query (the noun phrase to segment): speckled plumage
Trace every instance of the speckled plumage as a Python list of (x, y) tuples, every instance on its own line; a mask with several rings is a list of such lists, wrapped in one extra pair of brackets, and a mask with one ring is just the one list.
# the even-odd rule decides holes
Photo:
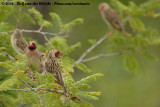
[(28, 44), (26, 40), (24, 39), (22, 34), (20, 30), (19, 29), (15, 29), (13, 32), (12, 36), (11, 37), (11, 42), (12, 46), (17, 53), (25, 54), (27, 52), (27, 48)]
[(49, 53), (48, 59), (47, 60), (45, 64), (46, 71), (49, 73), (51, 73), (56, 74), (54, 76), (58, 84), (60, 84), (63, 89), (63, 90), (66, 94), (67, 92), (66, 88), (64, 84), (63, 78), (60, 67), (58, 63), (58, 61), (56, 55), (57, 50), (51, 50)]

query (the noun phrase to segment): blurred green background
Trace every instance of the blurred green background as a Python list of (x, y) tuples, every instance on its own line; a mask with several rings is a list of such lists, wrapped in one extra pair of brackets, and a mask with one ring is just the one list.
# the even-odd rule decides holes
[[(99, 101), (92, 101), (91, 103), (96, 107), (160, 107), (160, 71), (159, 73), (160, 62), (154, 62), (145, 58), (141, 55), (137, 54), (137, 58), (139, 63), (139, 68), (140, 68), (138, 72), (129, 72), (125, 70), (123, 66), (122, 55), (113, 57), (101, 58), (85, 63), (92, 71), (91, 73), (102, 73), (105, 75), (101, 79), (91, 84), (92, 88), (90, 89), (93, 91), (101, 91), (102, 95), (99, 97)], [(98, 9), (98, 5), (102, 2), (106, 2), (110, 3), (110, 0), (56, 0), (58, 2), (88, 2), (91, 4), (86, 6), (81, 5), (73, 6), (62, 5), (52, 6), (36, 6), (34, 7), (44, 15), (44, 19), (50, 20), (48, 12), (54, 12), (60, 15), (64, 24), (77, 18), (84, 18), (84, 23), (75, 27), (71, 33), (69, 33), (69, 37), (67, 39), (69, 45), (74, 44), (77, 42), (81, 42), (82, 46), (70, 54), (70, 57), (74, 59), (78, 59), (86, 49), (90, 47), (88, 40), (91, 39), (99, 40), (109, 29), (102, 19), (101, 15)], [(153, 28), (159, 31), (160, 23), (160, 18), (147, 18), (141, 17), (145, 23), (146, 28)], [(102, 44), (95, 48), (92, 52), (88, 54), (86, 58), (90, 56), (90, 57), (98, 54), (99, 53), (107, 53), (108, 51), (106, 46), (108, 41), (106, 39)], [(79, 80), (83, 77), (89, 75), (76, 69), (75, 68), (75, 73), (73, 73), (73, 77), (75, 80)], [(138, 5), (148, 0), (118, 0), (127, 5), (130, 1), (134, 2)], [(150, 48), (150, 51), (154, 51), (156, 56), (160, 57), (159, 52), (160, 54), (159, 47)], [(43, 44), (43, 39), (39, 36), (31, 35), (30, 36), (34, 38)], [(35, 27), (26, 25), (23, 29), (35, 29)], [(48, 29), (53, 32), (56, 32), (56, 25), (54, 29)], [(54, 2), (55, 0), (51, 0), (49, 1)]]

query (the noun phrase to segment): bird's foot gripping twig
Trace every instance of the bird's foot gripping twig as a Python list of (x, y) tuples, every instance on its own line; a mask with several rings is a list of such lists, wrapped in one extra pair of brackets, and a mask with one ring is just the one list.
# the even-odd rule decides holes
[(113, 33), (114, 29), (112, 29), (108, 32), (107, 32), (105, 36), (109, 36)]

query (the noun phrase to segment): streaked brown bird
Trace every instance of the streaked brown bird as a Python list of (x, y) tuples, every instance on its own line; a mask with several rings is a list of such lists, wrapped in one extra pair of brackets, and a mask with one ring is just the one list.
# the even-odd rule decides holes
[(40, 64), (40, 54), (41, 54), (37, 49), (37, 47), (36, 42), (32, 41), (30, 41), (28, 47), (28, 49), (26, 53), (27, 60), (26, 61), (27, 66), (34, 66), (38, 68)]
[(40, 64), (38, 69), (37, 72), (41, 74), (47, 74), (47, 72), (45, 68), (46, 56), (44, 53), (41, 53), (40, 56)]
[(27, 52), (28, 43), (27, 42), (23, 37), (23, 36), (20, 30), (19, 29), (15, 29), (13, 32), (11, 39), (11, 42), (12, 46), (17, 53), (24, 54)]
[(116, 12), (109, 6), (110, 5), (106, 3), (102, 3), (99, 5), (99, 9), (104, 20), (107, 24), (111, 25), (113, 29), (115, 28), (116, 29), (123, 33), (124, 36), (128, 36), (127, 35), (124, 28), (123, 23)]
[(51, 73), (56, 74), (54, 76), (56, 80), (56, 81), (60, 86), (61, 84), (61, 88), (62, 87), (64, 92), (67, 93), (67, 90), (64, 84), (64, 82), (62, 74), (60, 67), (58, 63), (57, 57), (61, 54), (62, 54), (62, 53), (56, 50), (51, 50), (49, 53), (48, 58), (45, 64), (46, 71), (49, 73)]

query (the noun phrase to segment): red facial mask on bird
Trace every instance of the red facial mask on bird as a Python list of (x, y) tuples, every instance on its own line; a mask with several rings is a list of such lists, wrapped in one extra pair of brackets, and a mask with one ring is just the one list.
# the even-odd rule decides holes
[(56, 51), (55, 56), (57, 57), (63, 53), (61, 51), (60, 53), (57, 49), (57, 53)]
[(104, 7), (103, 6), (99, 6), (99, 10), (102, 11)]
[(31, 43), (30, 42), (29, 47), (33, 47), (35, 46)]
[(37, 47), (35, 43), (31, 42), (30, 44), (29, 42), (29, 46), (28, 49), (33, 50), (35, 50)]
[(60, 55), (63, 53), (61, 52), (57, 53)]

